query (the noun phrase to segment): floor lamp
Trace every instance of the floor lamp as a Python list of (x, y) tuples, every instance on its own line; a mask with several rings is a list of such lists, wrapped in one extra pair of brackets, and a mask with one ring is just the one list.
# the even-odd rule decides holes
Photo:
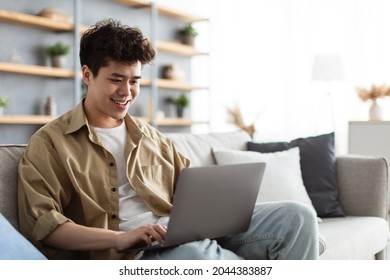
[[(344, 79), (344, 75), (342, 61), (341, 56), (338, 54), (328, 53), (330, 54), (319, 54), (315, 55), (314, 60), (312, 72), (312, 82), (323, 82), (328, 84), (332, 82), (341, 81)], [(333, 99), (329, 90), (325, 92), (327, 100), (328, 98), (330, 115), (332, 129), (335, 130), (335, 115), (334, 108)], [(317, 121), (318, 123), (318, 116)]]

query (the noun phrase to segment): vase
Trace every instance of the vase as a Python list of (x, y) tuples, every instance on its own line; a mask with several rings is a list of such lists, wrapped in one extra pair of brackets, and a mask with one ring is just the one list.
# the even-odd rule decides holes
[(181, 37), (181, 43), (185, 45), (192, 46), (196, 45), (195, 44), (195, 37), (187, 34), (182, 34)]
[(378, 104), (376, 99), (372, 99), (372, 101), (371, 105), (369, 109), (369, 120), (372, 121), (378, 121), (382, 120), (383, 111), (382, 110), (381, 106)]
[(184, 107), (180, 106), (177, 106), (176, 109), (176, 113), (178, 118), (182, 118), (184, 115)]
[(51, 61), (52, 67), (59, 68), (64, 68), (66, 64), (67, 60), (66, 56), (62, 55), (57, 55), (59, 56), (53, 56), (51, 57)]

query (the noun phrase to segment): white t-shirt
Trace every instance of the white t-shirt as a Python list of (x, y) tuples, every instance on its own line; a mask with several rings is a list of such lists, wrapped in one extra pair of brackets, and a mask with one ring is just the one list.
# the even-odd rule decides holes
[(113, 128), (98, 128), (94, 127), (102, 142), (105, 149), (111, 153), (115, 159), (117, 168), (118, 180), (119, 206), (119, 229), (123, 231), (130, 230), (146, 224), (165, 223), (165, 221), (159, 221), (160, 217), (154, 215), (132, 188), (128, 180), (126, 173), (126, 165), (124, 152), (127, 133), (125, 123), (124, 121), (120, 126)]

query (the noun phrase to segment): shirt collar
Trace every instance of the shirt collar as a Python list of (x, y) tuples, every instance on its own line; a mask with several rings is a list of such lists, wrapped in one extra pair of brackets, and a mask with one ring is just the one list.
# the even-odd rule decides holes
[(83, 108), (84, 98), (74, 109), (71, 113), (71, 116), (69, 125), (65, 133), (66, 134), (71, 134), (77, 131), (86, 124), (88, 127), (88, 122)]
[[(66, 134), (71, 134), (77, 131), (83, 127), (83, 126), (87, 126), (88, 129), (91, 133), (91, 126), (90, 128), (83, 106), (84, 98), (74, 109), (71, 113), (70, 123), (65, 133)], [(138, 143), (143, 134), (150, 137), (148, 130), (143, 126), (139, 125), (134, 121), (130, 115), (126, 114), (124, 120), (126, 124), (127, 130), (134, 142)]]

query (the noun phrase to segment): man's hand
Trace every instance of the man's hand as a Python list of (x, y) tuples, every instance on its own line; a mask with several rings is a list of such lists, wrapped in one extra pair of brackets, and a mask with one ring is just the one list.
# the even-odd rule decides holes
[(124, 232), (119, 232), (105, 229), (88, 227), (76, 224), (72, 222), (67, 222), (57, 227), (50, 235), (48, 235), (43, 241), (43, 243), (59, 249), (76, 250), (83, 251), (109, 249), (113, 248), (117, 250), (122, 250), (133, 247), (138, 243), (143, 242), (150, 246), (154, 240), (163, 243), (166, 232), (166, 227), (162, 225), (154, 224), (145, 225), (133, 230)]
[(164, 225), (154, 224), (147, 224), (131, 231), (123, 232), (118, 233), (116, 242), (115, 247), (118, 250), (123, 250), (134, 246), (140, 243), (145, 243), (149, 246), (151, 246), (152, 242), (156, 241), (163, 245), (164, 240), (167, 229)]

